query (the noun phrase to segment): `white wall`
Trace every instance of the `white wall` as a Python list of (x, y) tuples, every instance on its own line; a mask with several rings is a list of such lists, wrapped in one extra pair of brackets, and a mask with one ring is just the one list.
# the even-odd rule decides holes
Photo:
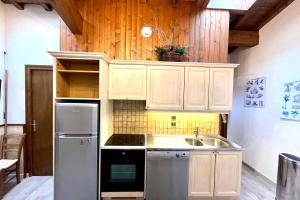
[[(300, 122), (284, 120), (280, 119), (280, 113), (283, 84), (285, 82), (296, 80), (300, 80), (300, 17), (299, 13), (300, 7), (300, 0), (296, 0), (292, 4), (269, 23), (265, 27), (260, 30), (260, 44), (253, 48), (245, 50), (238, 50), (231, 55), (231, 61), (241, 63), (240, 67), (236, 71), (233, 108), (230, 120), (229, 127), (229, 138), (236, 142), (245, 148), (244, 155), (244, 161), (253, 167), (258, 171), (276, 183), (277, 171), (278, 154), (284, 152), (291, 153), (300, 156)], [(254, 78), (264, 76), (267, 78), (265, 109), (251, 108), (247, 108), (243, 107), (245, 84), (247, 79)]]
[(5, 42), (5, 6), (3, 2), (1, 0), (0, 3), (0, 78), (2, 82), (1, 84), (0, 107), (0, 125), (4, 123), (3, 117), (4, 99), (4, 85), (3, 81), (4, 77), (4, 60)]
[(51, 65), (53, 61), (51, 56), (46, 52), (50, 50), (55, 51), (59, 50), (59, 16), (54, 12), (47, 12), (40, 6), (26, 6), (24, 10), (17, 10), (13, 5), (6, 5), (6, 31), (5, 29), (6, 36), (5, 45), (7, 54), (6, 59), (6, 65), (9, 71), (8, 96), (8, 123), (13, 124), (25, 124), (25, 64), (47, 65)]

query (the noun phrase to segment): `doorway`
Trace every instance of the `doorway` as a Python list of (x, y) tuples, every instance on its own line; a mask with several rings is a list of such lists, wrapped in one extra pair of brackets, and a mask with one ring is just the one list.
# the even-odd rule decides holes
[(28, 65), (25, 67), (26, 97), (26, 132), (27, 134), (24, 163), (25, 167), (25, 173), (29, 173), (30, 176), (49, 176), (53, 174), (53, 111), (53, 70), (52, 66), (44, 66)]

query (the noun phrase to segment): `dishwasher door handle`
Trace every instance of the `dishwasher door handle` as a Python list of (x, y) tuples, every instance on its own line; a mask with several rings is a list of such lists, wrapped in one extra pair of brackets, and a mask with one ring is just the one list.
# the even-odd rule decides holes
[(184, 152), (168, 151), (148, 151), (147, 154), (147, 159), (150, 160), (164, 160), (181, 159), (188, 159), (189, 157), (189, 152)]
[(156, 160), (158, 161), (165, 160), (171, 160), (175, 158), (168, 156), (147, 156), (147, 160), (154, 160), (152, 161)]

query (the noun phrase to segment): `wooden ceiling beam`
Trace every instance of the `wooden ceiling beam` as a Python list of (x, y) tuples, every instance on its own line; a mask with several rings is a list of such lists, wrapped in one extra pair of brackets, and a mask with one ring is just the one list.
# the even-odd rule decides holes
[(208, 5), (210, 0), (197, 0), (197, 7), (203, 8), (203, 9), (207, 8)]
[(44, 3), (46, 4), (41, 4), (41, 5), (46, 11), (51, 12), (53, 9), (51, 5), (49, 4)]
[(228, 49), (228, 54), (230, 54), (234, 52), (235, 50), (239, 48), (240, 47), (234, 46), (229, 46)]
[(235, 22), (230, 25), (232, 29), (242, 30), (255, 31), (260, 29), (278, 14), (285, 8), (295, 0), (257, 0), (253, 5), (246, 13), (244, 16), (240, 17), (240, 19), (235, 21)]
[(259, 30), (260, 29), (270, 21), (283, 10), (293, 2), (295, 0), (282, 0), (282, 2), (281, 0), (279, 4), (274, 7), (271, 11), (266, 13), (262, 19), (257, 25), (256, 23), (256, 28), (257, 26)]
[[(13, 0), (16, 1), (17, 3), (30, 4), (38, 4), (49, 3), (49, 0)], [(12, 0), (1, 0), (5, 3), (11, 3)]]
[(52, 11), (53, 9), (51, 5), (50, 5), (48, 0), (3, 0), (1, 1), (7, 4), (12, 4), (16, 7), (18, 8), (16, 9), (24, 10), (24, 5), (27, 4), (33, 4), (40, 5), (47, 11)]
[(10, 0), (9, 2), (15, 6), (16, 8), (20, 10), (24, 10), (24, 3), (20, 3), (15, 0)]
[(259, 32), (257, 31), (246, 31), (234, 30), (230, 30), (229, 35), (229, 47), (251, 47), (255, 46), (259, 44)]
[(76, 6), (76, 3), (72, 0), (49, 0), (49, 2), (51, 5), (56, 11), (68, 27), (73, 34), (82, 34), (83, 24), (83, 19)]

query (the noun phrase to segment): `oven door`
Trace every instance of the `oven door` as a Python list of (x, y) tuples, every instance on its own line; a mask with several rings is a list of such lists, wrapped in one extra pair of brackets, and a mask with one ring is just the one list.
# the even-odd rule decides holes
[(145, 165), (145, 151), (135, 150), (102, 150), (101, 176), (101, 192), (129, 192), (133, 191), (137, 192), (140, 191), (144, 191)]

